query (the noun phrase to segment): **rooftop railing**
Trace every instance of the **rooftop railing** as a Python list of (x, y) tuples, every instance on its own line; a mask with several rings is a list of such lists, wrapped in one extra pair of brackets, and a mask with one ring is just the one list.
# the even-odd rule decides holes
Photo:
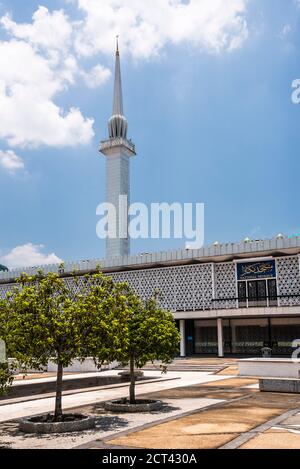
[[(81, 272), (92, 270), (100, 266), (102, 269), (119, 270), (133, 266), (138, 269), (153, 264), (158, 267), (162, 264), (164, 266), (181, 262), (192, 263), (195, 259), (199, 262), (206, 259), (211, 262), (216, 262), (218, 257), (223, 256), (233, 258), (237, 256), (243, 256), (247, 262), (247, 257), (257, 256), (261, 253), (266, 254), (266, 252), (280, 252), (287, 249), (293, 249), (299, 252), (300, 246), (300, 237), (288, 238), (281, 240), (274, 239), (270, 240), (258, 241), (251, 243), (228, 243), (215, 246), (205, 246), (199, 249), (190, 250), (186, 249), (173, 250), (153, 252), (154, 253), (134, 254), (123, 257), (115, 257), (107, 259), (95, 259), (69, 262), (65, 262), (64, 272), (71, 274), (75, 270)], [(36, 267), (19, 268), (5, 272), (0, 272), (0, 283), (4, 283), (15, 279), (23, 272), (34, 274), (40, 269), (46, 272), (59, 272), (59, 264), (53, 264)]]

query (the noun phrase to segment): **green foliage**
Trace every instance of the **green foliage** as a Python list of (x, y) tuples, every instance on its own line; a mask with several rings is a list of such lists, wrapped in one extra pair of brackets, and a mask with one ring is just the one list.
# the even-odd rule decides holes
[(0, 334), (7, 344), (7, 352), (9, 356), (14, 357), (22, 368), (40, 368), (47, 365), (50, 358), (56, 363), (67, 367), (78, 354), (80, 341), (79, 332), (79, 325), (76, 308), (72, 292), (70, 292), (65, 283), (57, 274), (51, 273), (44, 275), (41, 271), (35, 276), (22, 275), (18, 280), (18, 285), (10, 295), (0, 321)]
[(158, 305), (156, 296), (144, 303), (128, 286), (126, 294), (126, 301), (127, 305), (126, 312), (126, 337), (123, 336), (122, 340), (123, 346), (118, 358), (122, 363), (128, 363), (131, 357), (134, 357), (135, 366), (139, 368), (143, 367), (147, 361), (159, 360), (165, 365), (169, 364), (174, 358), (179, 351), (180, 335), (177, 328), (172, 314), (161, 309)]
[[(172, 314), (159, 308), (156, 296), (147, 302), (143, 302), (130, 288), (127, 283), (114, 284), (111, 278), (99, 273), (86, 277), (87, 287), (79, 302), (78, 307), (81, 316), (82, 326), (87, 338), (86, 344), (91, 355), (99, 366), (106, 361), (117, 360), (124, 364), (128, 364), (133, 354), (136, 367), (140, 368), (145, 365), (147, 361), (159, 360), (166, 365), (172, 361), (179, 348), (180, 336), (173, 318)], [(91, 327), (87, 327), (84, 322), (87, 317), (86, 311), (90, 311), (88, 321)]]
[(12, 384), (14, 378), (13, 377), (13, 371), (10, 366), (6, 363), (0, 363), (0, 396), (2, 396), (6, 394)]
[(101, 272), (85, 276), (85, 290), (77, 299), (77, 310), (80, 318), (81, 332), (85, 339), (82, 343), (81, 354), (92, 357), (98, 367), (117, 359), (122, 353), (127, 330), (126, 318), (127, 312), (127, 300), (126, 296), (128, 289), (127, 284), (120, 283), (116, 285), (110, 276), (104, 276)]
[[(109, 276), (104, 276), (99, 270), (95, 273), (86, 275), (82, 284), (77, 281), (76, 273), (74, 273), (75, 288), (71, 291), (59, 274), (51, 273), (45, 275), (41, 270), (34, 276), (23, 275), (18, 279), (16, 288), (10, 293), (5, 301), (0, 300), (0, 338), (6, 342), (8, 355), (16, 360), (18, 367), (25, 370), (31, 368), (39, 369), (47, 365), (50, 360), (58, 365), (55, 415), (57, 419), (62, 416), (61, 401), (63, 368), (69, 366), (75, 358), (82, 361), (88, 357), (92, 357), (99, 368), (103, 363), (115, 360), (125, 364), (131, 363), (131, 376), (133, 376), (134, 366), (140, 368), (148, 361), (161, 360), (164, 366), (171, 362), (178, 351), (180, 336), (171, 313), (166, 312), (159, 308), (156, 297), (144, 303), (125, 283), (115, 284)], [(3, 377), (3, 390), (6, 382), (10, 384), (9, 370), (4, 367), (0, 372)], [(134, 400), (134, 379), (132, 379), (131, 396)], [(63, 265), (59, 271), (63, 275)]]
[(88, 357), (95, 357), (95, 363), (100, 366), (104, 361), (110, 361), (113, 355), (112, 348), (119, 350), (119, 337), (122, 333), (121, 327), (123, 323), (119, 320), (124, 302), (121, 293), (122, 287), (115, 287), (111, 279), (99, 272), (86, 276), (82, 286), (74, 276), (76, 294), (68, 288), (63, 279), (58, 274), (52, 273), (45, 275), (41, 271), (35, 276), (22, 275), (18, 280), (17, 286), (0, 308), (0, 337), (6, 342), (8, 355), (15, 358), (19, 367), (25, 370), (29, 368), (39, 369), (47, 365), (50, 360), (58, 365), (56, 403), (55, 415), (58, 420), (62, 416), (61, 403), (62, 381), (63, 368), (69, 366), (75, 358), (82, 361)]
[(168, 364), (172, 361), (179, 351), (180, 336), (173, 317), (171, 313), (163, 310), (158, 306), (157, 295), (145, 303), (131, 290), (129, 286), (124, 284), (122, 287), (124, 289), (123, 298), (124, 302), (121, 321), (125, 321), (122, 334), (120, 338), (120, 348), (115, 351), (115, 359), (119, 361), (126, 366), (129, 362), (131, 379), (130, 388), (130, 403), (135, 404), (135, 382), (134, 371), (135, 367), (142, 368), (149, 361), (160, 360), (162, 363), (162, 371), (166, 372)]
[(9, 365), (6, 359), (6, 346), (1, 334), (1, 323), (3, 326), (3, 322), (2, 318), (5, 319), (5, 314), (7, 305), (4, 300), (0, 299), (0, 339), (2, 339), (0, 345), (0, 397), (6, 394), (12, 384), (14, 377), (13, 373), (15, 368), (14, 364)]

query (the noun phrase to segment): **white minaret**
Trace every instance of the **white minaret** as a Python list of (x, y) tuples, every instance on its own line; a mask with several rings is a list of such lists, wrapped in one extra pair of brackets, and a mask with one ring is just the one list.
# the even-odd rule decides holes
[[(106, 243), (106, 258), (116, 257), (129, 255), (130, 251), (130, 244), (127, 225), (128, 219), (128, 208), (130, 201), (130, 180), (129, 161), (131, 157), (135, 155), (135, 146), (131, 141), (127, 139), (127, 130), (128, 126), (127, 121), (123, 114), (122, 83), (121, 79), (120, 56), (117, 39), (114, 92), (113, 114), (108, 123), (109, 135), (109, 139), (101, 142), (100, 152), (106, 156), (106, 201), (114, 205), (116, 211), (117, 221), (117, 236), (115, 239), (107, 238)], [(119, 222), (121, 219), (121, 227)]]

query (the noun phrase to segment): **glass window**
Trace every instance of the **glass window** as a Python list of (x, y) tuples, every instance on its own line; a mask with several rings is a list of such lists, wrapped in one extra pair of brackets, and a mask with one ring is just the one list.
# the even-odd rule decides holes
[(273, 354), (278, 355), (282, 355), (291, 356), (293, 352), (292, 344), (294, 340), (300, 339), (300, 318), (271, 318), (271, 338)]
[(256, 355), (261, 356), (261, 349), (265, 346), (269, 346), (269, 334), (268, 319), (235, 319), (230, 321), (231, 331), (231, 348), (233, 354), (250, 355)]
[(195, 330), (195, 354), (218, 354), (217, 328), (217, 320), (212, 320), (204, 321), (198, 320), (194, 322)]

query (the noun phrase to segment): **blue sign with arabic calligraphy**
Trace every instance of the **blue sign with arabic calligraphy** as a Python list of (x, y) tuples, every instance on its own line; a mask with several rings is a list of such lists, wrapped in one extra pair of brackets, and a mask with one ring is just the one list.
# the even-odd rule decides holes
[(257, 279), (272, 278), (276, 277), (276, 268), (274, 259), (269, 261), (256, 262), (246, 263), (237, 263), (237, 274), (238, 280), (250, 280)]

